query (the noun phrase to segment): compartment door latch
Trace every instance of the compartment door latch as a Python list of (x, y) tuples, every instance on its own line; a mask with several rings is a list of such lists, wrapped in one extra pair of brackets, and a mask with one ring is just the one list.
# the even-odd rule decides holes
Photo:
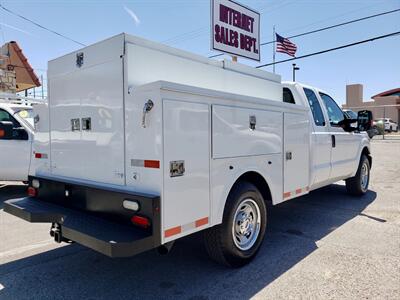
[(142, 123), (142, 127), (145, 128), (146, 128), (146, 115), (151, 111), (154, 106), (154, 104), (152, 100), (148, 100), (144, 105), (143, 110)]

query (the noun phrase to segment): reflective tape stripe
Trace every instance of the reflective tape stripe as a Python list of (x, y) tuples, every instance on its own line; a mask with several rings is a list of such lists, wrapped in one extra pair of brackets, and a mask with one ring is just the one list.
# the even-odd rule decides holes
[(34, 154), (36, 159), (47, 159), (48, 157), (48, 155), (44, 153), (36, 153)]
[(196, 227), (198, 227), (208, 224), (208, 217), (204, 218), (201, 219), (197, 220), (196, 219), (195, 226)]
[(284, 198), (287, 198), (291, 196), (291, 192), (285, 192), (283, 195)]
[(199, 227), (206, 225), (210, 222), (209, 221), (208, 217), (207, 217), (196, 220), (195, 222), (188, 223), (181, 226), (178, 226), (165, 230), (164, 234), (165, 238), (171, 237), (171, 236), (179, 234), (186, 231), (192, 230)]
[(156, 160), (147, 160), (131, 159), (131, 166), (139, 167), (152, 168), (160, 168), (160, 161)]
[(165, 237), (168, 237), (181, 233), (182, 229), (181, 231), (181, 226), (176, 226), (178, 227), (174, 227), (169, 229), (165, 231)]
[(308, 186), (304, 188), (295, 189), (297, 190), (289, 192), (284, 192), (283, 194), (283, 198), (285, 199), (291, 197), (291, 196), (300, 194), (305, 193), (309, 191), (309, 187)]

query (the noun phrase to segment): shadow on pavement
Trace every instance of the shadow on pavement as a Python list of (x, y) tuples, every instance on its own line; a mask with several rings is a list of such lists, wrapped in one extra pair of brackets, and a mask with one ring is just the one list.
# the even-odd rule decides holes
[(22, 197), (26, 194), (27, 185), (21, 185), (23, 184), (15, 185), (6, 185), (0, 184), (0, 210), (3, 209), (3, 204), (5, 200)]
[(111, 259), (77, 245), (68, 246), (29, 257), (0, 266), (0, 283), (5, 287), (0, 293), (0, 297), (7, 298), (139, 298), (143, 299), (152, 298), (219, 299), (250, 298), (317, 249), (316, 242), (361, 213), (376, 197), (376, 193), (370, 190), (363, 198), (354, 198), (347, 195), (343, 185), (332, 185), (313, 192), (309, 195), (269, 208), (269, 226), (265, 241), (256, 259), (250, 264), (240, 269), (229, 269), (218, 265), (209, 260), (202, 243), (201, 234), (196, 235), (179, 240), (169, 255), (161, 256), (152, 251), (127, 259)]

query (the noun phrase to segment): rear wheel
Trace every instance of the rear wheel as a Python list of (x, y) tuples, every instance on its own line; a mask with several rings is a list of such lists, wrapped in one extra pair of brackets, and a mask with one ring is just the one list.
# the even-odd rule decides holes
[(267, 218), (266, 208), (264, 200), (258, 189), (252, 184), (245, 182), (239, 182), (233, 189), (228, 197), (224, 212), (222, 224), (212, 227), (205, 232), (205, 243), (207, 251), (212, 259), (227, 266), (234, 267), (240, 267), (250, 262), (256, 255), (262, 243), (265, 234)]
[(351, 195), (360, 196), (366, 193), (368, 189), (369, 182), (370, 176), (370, 164), (368, 159), (366, 155), (362, 155), (359, 166), (357, 172), (355, 176), (346, 180), (346, 186), (347, 190)]

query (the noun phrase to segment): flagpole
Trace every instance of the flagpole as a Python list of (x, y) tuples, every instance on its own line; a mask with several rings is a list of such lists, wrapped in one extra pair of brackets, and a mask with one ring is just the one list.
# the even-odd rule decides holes
[(275, 75), (275, 62), (276, 48), (275, 50), (276, 44), (276, 36), (275, 25), (273, 25), (273, 45), (272, 49), (273, 53), (273, 72)]

